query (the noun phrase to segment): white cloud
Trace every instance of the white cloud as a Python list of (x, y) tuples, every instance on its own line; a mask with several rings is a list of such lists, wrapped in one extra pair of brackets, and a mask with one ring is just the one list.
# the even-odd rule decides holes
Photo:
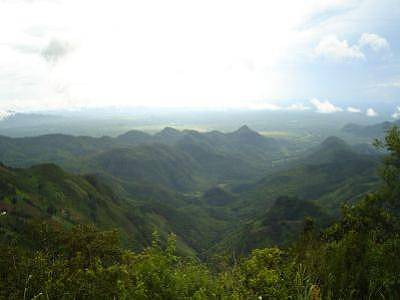
[(10, 111), (4, 111), (0, 110), (0, 121), (14, 114), (14, 112)]
[(344, 110), (340, 107), (334, 105), (327, 100), (323, 101), (319, 101), (319, 100), (315, 98), (311, 100), (310, 99), (310, 103), (315, 106), (317, 112), (322, 113), (329, 113), (340, 112)]
[(368, 108), (366, 112), (366, 116), (370, 117), (374, 117), (378, 115), (378, 114), (374, 109), (370, 108)]
[[(353, 34), (360, 34), (393, 13), (389, 6), (377, 2), (365, 9), (359, 0), (255, 1), (206, 0), (202, 1), (172, 0), (132, 1), (126, 0), (106, 1), (86, 0), (0, 0), (0, 109), (49, 109), (63, 107), (116, 105), (234, 107), (245, 107), (253, 101), (301, 98), (322, 93), (314, 90), (316, 85), (323, 89), (323, 85), (312, 80), (322, 74), (321, 65), (313, 61), (315, 45), (321, 40), (316, 51), (322, 55), (361, 60), (365, 54), (352, 42)], [(348, 89), (340, 89), (345, 76), (323, 91), (338, 99), (336, 92), (347, 93)], [(281, 109), (303, 109), (307, 106), (288, 106)], [(334, 32), (339, 38), (322, 38)], [(364, 43), (379, 45), (369, 37)], [(374, 17), (374, 24), (367, 23), (372, 12)], [(311, 66), (312, 71), (307, 74), (303, 70)], [(340, 69), (336, 75), (341, 76), (346, 70)], [(303, 81), (296, 73), (306, 74)], [(267, 109), (279, 109), (270, 105)]]
[(398, 106), (396, 111), (392, 114), (392, 118), (396, 119), (400, 119), (400, 106)]
[(307, 106), (306, 106), (302, 103), (295, 103), (288, 106), (283, 106), (271, 103), (258, 103), (256, 104), (255, 104), (248, 106), (248, 108), (253, 109), (262, 110), (279, 111), (286, 110), (290, 110), (295, 111), (293, 110), (301, 111), (308, 110), (311, 108)]
[(363, 33), (361, 37), (360, 38), (359, 43), (360, 47), (364, 47), (368, 46), (374, 50), (374, 51), (378, 51), (382, 49), (389, 49), (389, 45), (388, 41), (384, 38), (376, 34), (372, 33)]
[[(248, 105), (252, 99), (256, 100), (282, 98), (281, 92), (291, 79), (279, 65), (296, 56), (293, 49), (304, 49), (293, 45), (304, 45), (307, 39), (297, 29), (307, 15), (315, 10), (312, 4), (320, 2), (313, 0), (308, 4), (286, 0), (275, 2), (257, 0), (249, 2), (224, 0), (218, 1), (206, 0), (200, 1), (170, 0), (134, 1), (124, 0), (113, 1), (77, 0), (37, 1), (0, 1), (0, 45), (13, 50), (17, 60), (30, 59), (32, 65), (28, 70), (37, 70), (36, 78), (30, 78), (35, 84), (35, 91), (31, 92), (19, 87), (20, 82), (0, 82), (0, 100), (14, 106), (26, 107), (29, 100), (37, 100), (35, 106), (48, 107), (48, 102), (52, 107), (77, 105), (102, 106), (112, 103), (120, 105), (173, 106), (241, 107)], [(7, 62), (17, 75), (26, 78), (27, 72), (16, 68)], [(65, 87), (61, 93), (59, 86)], [(289, 3), (292, 9), (287, 9)]]
[(339, 60), (342, 59), (365, 59), (365, 55), (361, 51), (357, 45), (350, 46), (346, 40), (340, 40), (335, 36), (327, 36), (322, 39), (318, 44), (315, 49), (315, 53), (318, 55), (327, 57)]
[(302, 103), (295, 103), (297, 104), (293, 104), (287, 107), (286, 109), (291, 110), (297, 110), (301, 111), (308, 110), (311, 108), (307, 106), (306, 106)]
[(275, 111), (282, 110), (285, 108), (283, 107), (275, 104), (267, 103), (257, 103), (259, 104), (254, 104), (249, 106), (248, 108), (258, 110), (264, 110)]
[(347, 107), (347, 112), (354, 113), (361, 113), (361, 110), (357, 108), (351, 107)]
[(333, 35), (322, 38), (314, 50), (317, 55), (323, 56), (335, 59), (365, 59), (365, 55), (361, 49), (364, 48), (369, 47), (376, 52), (383, 49), (389, 49), (389, 45), (388, 41), (384, 38), (376, 34), (372, 33), (363, 33), (359, 40), (357, 44), (351, 45), (345, 40), (340, 40), (335, 36)]

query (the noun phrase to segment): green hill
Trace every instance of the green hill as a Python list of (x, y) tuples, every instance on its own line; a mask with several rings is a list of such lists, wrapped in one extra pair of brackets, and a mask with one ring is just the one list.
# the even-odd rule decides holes
[(125, 145), (136, 145), (153, 142), (154, 140), (153, 136), (144, 132), (136, 130), (131, 130), (115, 138), (116, 142)]
[(146, 182), (161, 185), (181, 191), (189, 191), (204, 190), (216, 184), (248, 181), (260, 178), (270, 167), (273, 160), (281, 158), (287, 154), (286, 146), (276, 140), (264, 137), (244, 125), (237, 131), (230, 133), (223, 133), (215, 131), (203, 133), (192, 130), (185, 130), (181, 131), (168, 127), (156, 134), (152, 135), (139, 131), (133, 130), (114, 138), (104, 136), (100, 138), (59, 134), (44, 135), (36, 137), (14, 138), (0, 136), (0, 160), (7, 165), (15, 167), (28, 167), (36, 164), (47, 163), (55, 163), (69, 172), (78, 173), (104, 173), (125, 180)]
[(329, 215), (320, 207), (312, 202), (290, 197), (281, 196), (277, 198), (271, 208), (265, 212), (261, 213), (259, 217), (242, 225), (237, 229), (226, 236), (213, 250), (217, 252), (234, 252), (238, 254), (248, 254), (252, 249), (270, 247), (278, 245), (281, 246), (287, 245), (298, 237), (301, 232), (306, 217), (312, 218), (319, 226), (324, 228), (331, 224), (334, 219)]
[(257, 214), (258, 211), (268, 209), (276, 198), (283, 196), (297, 197), (315, 202), (335, 213), (339, 212), (340, 205), (345, 202), (354, 201), (367, 192), (373, 190), (378, 183), (376, 171), (380, 156), (359, 154), (343, 141), (335, 137), (329, 137), (322, 144), (310, 151), (308, 155), (292, 164), (286, 169), (272, 174), (251, 185), (239, 186), (233, 190), (240, 194), (243, 201), (237, 208), (241, 213), (248, 215)]
[(89, 162), (90, 170), (102, 171), (113, 176), (126, 180), (147, 183), (157, 184), (180, 191), (186, 191), (191, 190), (197, 185), (194, 176), (199, 167), (195, 161), (190, 156), (183, 152), (165, 145), (159, 144), (153, 144), (151, 145), (142, 145), (131, 148), (120, 148), (107, 151), (93, 157)]
[(226, 190), (220, 187), (214, 187), (204, 192), (204, 193), (202, 197), (203, 201), (205, 201), (208, 205), (213, 206), (225, 206), (237, 200), (237, 196)]
[[(97, 138), (62, 135), (49, 135), (31, 138), (14, 138), (0, 137), (0, 158), (14, 167), (28, 166), (24, 169), (3, 168), (3, 189), (13, 193), (0, 197), (2, 207), (11, 211), (16, 219), (42, 218), (52, 220), (68, 225), (79, 223), (92, 222), (99, 228), (122, 228), (125, 240), (139, 249), (148, 243), (153, 229), (158, 229), (165, 238), (169, 232), (177, 233), (180, 249), (186, 253), (201, 254), (230, 234), (240, 236), (245, 224), (260, 224), (253, 228), (266, 227), (263, 219), (278, 197), (304, 198), (303, 204), (313, 203), (336, 217), (343, 202), (354, 202), (367, 192), (373, 190), (378, 182), (375, 172), (379, 159), (377, 155), (369, 155), (335, 137), (330, 137), (317, 147), (310, 150), (299, 160), (288, 163), (279, 171), (271, 172), (271, 160), (276, 156), (284, 156), (287, 149), (280, 141), (266, 138), (244, 125), (233, 133), (223, 133), (216, 131), (204, 133), (191, 130), (179, 131), (169, 127), (154, 136), (137, 131), (131, 131), (116, 138), (107, 137)], [(260, 242), (278, 242), (288, 239), (288, 235), (279, 232), (295, 232), (291, 230), (284, 231), (278, 226), (267, 226), (269, 233), (265, 239), (260, 238)], [(71, 175), (53, 164), (57, 162), (68, 171), (89, 175)], [(18, 201), (20, 196), (31, 201)], [(38, 166), (37, 162), (48, 162)]]
[(371, 125), (367, 125), (365, 126), (352, 123), (347, 124), (342, 128), (342, 132), (356, 136), (370, 138), (379, 138), (383, 137), (388, 129), (395, 125), (399, 125), (400, 124), (399, 120), (395, 122), (384, 122), (376, 124)]
[(104, 182), (108, 178), (91, 175), (80, 176), (68, 174), (54, 164), (43, 164), (24, 169), (17, 169), (0, 166), (0, 211), (6, 213), (6, 218), (2, 218), (1, 231), (5, 234), (11, 236), (17, 235), (21, 224), (28, 220), (43, 220), (62, 224), (68, 227), (77, 224), (93, 224), (100, 229), (107, 229), (118, 228), (121, 232), (124, 243), (126, 247), (139, 250), (150, 244), (153, 231), (157, 230), (161, 236), (165, 240), (169, 233), (174, 232), (178, 237), (178, 247), (180, 252), (189, 255), (195, 255), (203, 252), (210, 246), (210, 242), (216, 239), (226, 224), (209, 216), (206, 211), (199, 206), (191, 206), (185, 202), (185, 199), (165, 190), (151, 186), (141, 185), (137, 183), (133, 186), (121, 185), (116, 181), (109, 180), (109, 185)]

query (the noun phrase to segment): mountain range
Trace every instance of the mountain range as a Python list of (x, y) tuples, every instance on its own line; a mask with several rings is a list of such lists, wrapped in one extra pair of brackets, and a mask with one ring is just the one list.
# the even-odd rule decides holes
[(387, 130), (393, 126), (400, 126), (400, 119), (399, 121), (389, 122), (388, 121), (376, 124), (370, 125), (360, 125), (352, 123), (347, 124), (342, 128), (342, 132), (350, 134), (356, 136), (368, 138), (380, 138), (384, 136)]
[(278, 168), (273, 166), (274, 160), (285, 160), (295, 148), (290, 142), (265, 137), (243, 125), (236, 131), (229, 133), (214, 131), (204, 133), (191, 130), (181, 131), (168, 127), (153, 136), (139, 131), (130, 131), (115, 138), (107, 137), (98, 138), (57, 134), (25, 138), (0, 137), (0, 159), (3, 163), (0, 168), (0, 210), (7, 211), (8, 219), (5, 231), (10, 235), (18, 235), (18, 223), (33, 219), (41, 219), (64, 224), (68, 226), (78, 223), (93, 223), (100, 228), (119, 228), (126, 245), (133, 249), (140, 249), (149, 244), (153, 230), (157, 230), (165, 240), (170, 231), (178, 235), (178, 247), (181, 253), (203, 256), (222, 251), (235, 251), (243, 253), (259, 246), (284, 244), (299, 232), (304, 217), (309, 216), (324, 224), (338, 217), (341, 204), (356, 202), (362, 195), (377, 188), (378, 180), (375, 171), (380, 159), (379, 153), (364, 151), (364, 147), (352, 146), (337, 137), (329, 137), (319, 145), (308, 150)]

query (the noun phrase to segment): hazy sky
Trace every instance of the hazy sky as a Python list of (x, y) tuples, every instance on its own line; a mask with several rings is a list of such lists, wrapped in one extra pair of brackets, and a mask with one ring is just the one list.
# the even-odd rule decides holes
[(295, 0), (266, 1), (204, 0), (148, 0), (144, 1), (104, 0), (0, 0), (0, 116), (8, 109), (19, 111), (90, 106), (122, 105), (216, 107), (242, 107), (296, 110), (313, 110), (320, 113), (333, 113), (337, 112), (362, 113), (372, 117), (378, 114), (382, 104), (393, 105), (393, 117), (400, 117), (400, 51), (400, 0), (351, 1)]

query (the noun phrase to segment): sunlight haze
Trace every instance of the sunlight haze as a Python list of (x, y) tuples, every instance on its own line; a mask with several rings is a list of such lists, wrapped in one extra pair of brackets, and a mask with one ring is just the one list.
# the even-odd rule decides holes
[[(299, 110), (312, 109), (322, 113), (343, 111), (354, 112), (362, 110), (365, 115), (368, 108), (379, 110), (380, 103), (396, 103), (400, 95), (399, 50), (399, 23), (400, 11), (397, 1), (223, 1), (84, 1), (68, 0), (49, 1), (43, 0), (20, 1), (2, 0), (0, 4), (0, 111), (28, 111), (49, 109), (109, 106), (113, 105), (163, 107), (206, 107), (210, 108), (233, 107), (274, 110)], [(391, 108), (396, 114), (396, 104)]]

